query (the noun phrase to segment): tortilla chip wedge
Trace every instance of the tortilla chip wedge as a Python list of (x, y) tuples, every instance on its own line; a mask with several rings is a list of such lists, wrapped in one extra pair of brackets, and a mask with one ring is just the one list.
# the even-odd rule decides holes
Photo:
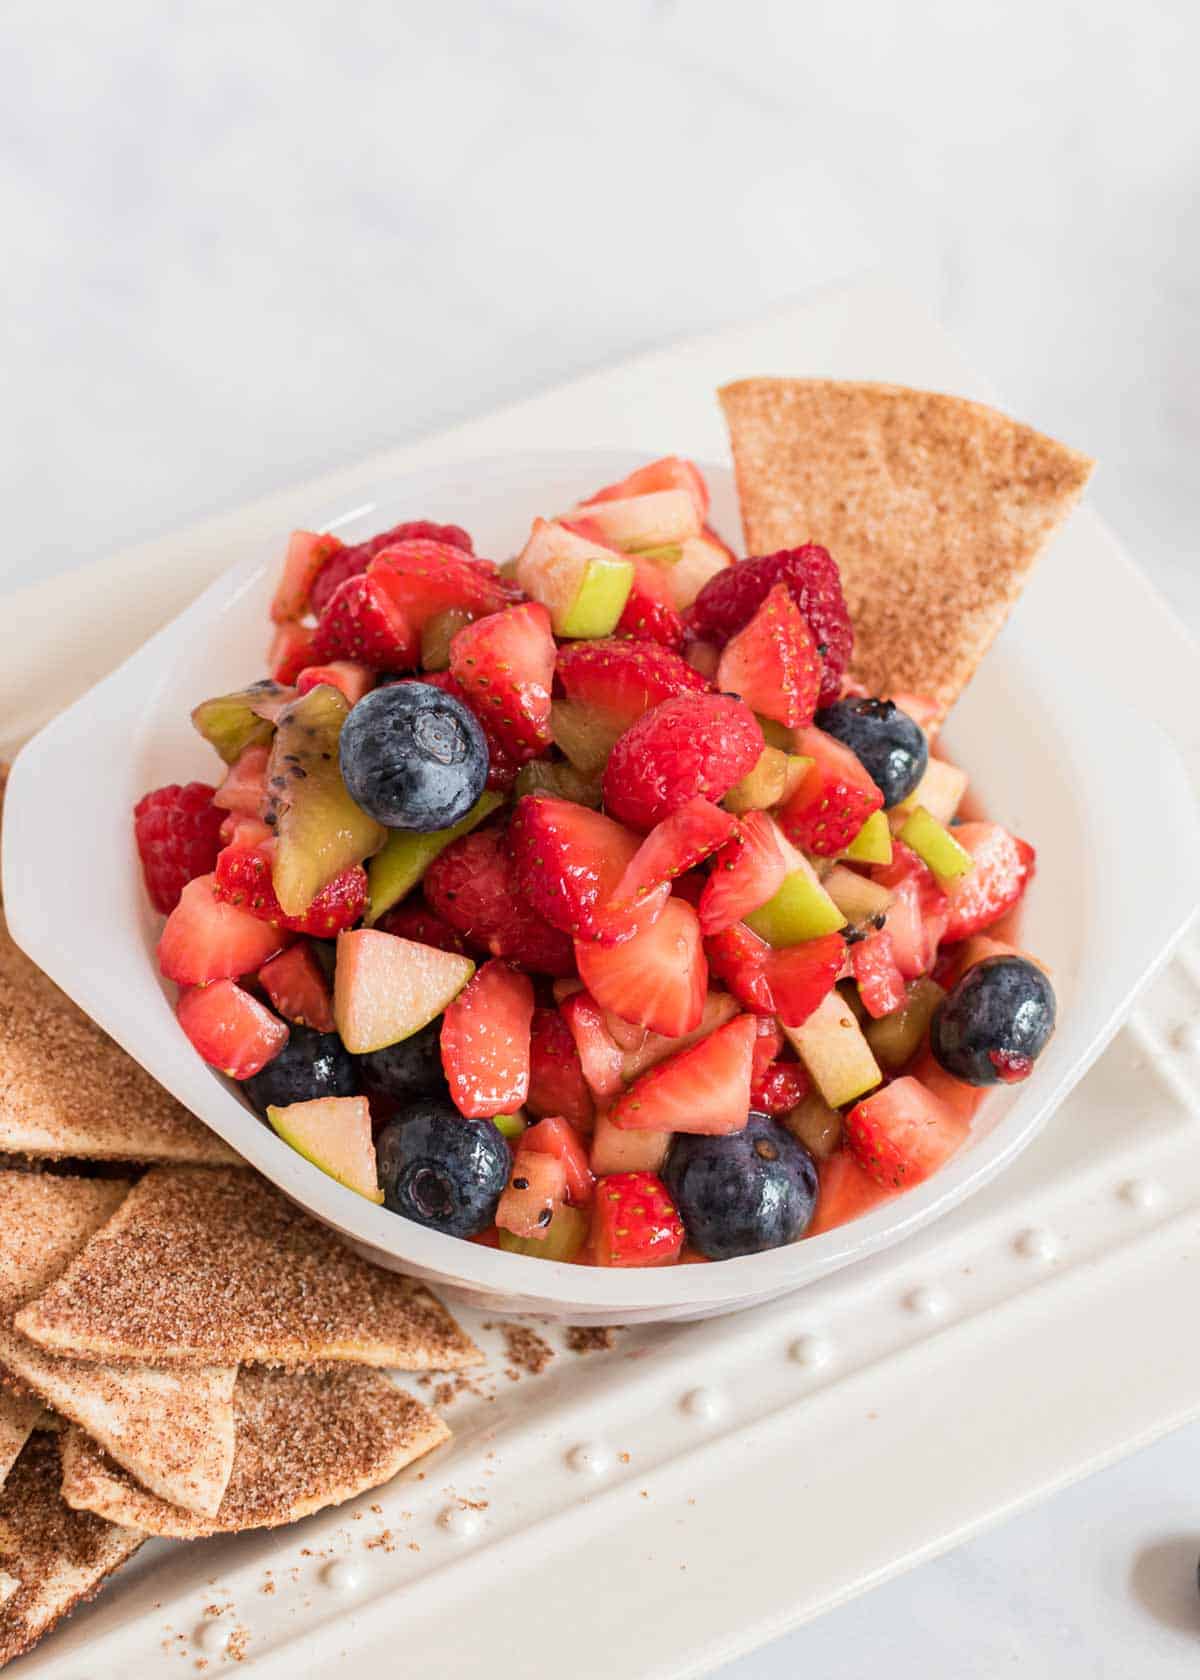
[(211, 1516), (219, 1506), (233, 1464), (234, 1430), (231, 1402), (236, 1366), (165, 1372), (140, 1364), (115, 1367), (48, 1354), (11, 1328), (16, 1308), (46, 1287), (117, 1208), (128, 1187), (118, 1181), (74, 1179), (50, 1174), (0, 1173), (0, 1363), (65, 1417), (93, 1435), (122, 1465), (161, 1497)]
[(185, 1539), (289, 1523), (385, 1483), (409, 1464), (449, 1438), (451, 1432), (435, 1414), (375, 1371), (345, 1364), (331, 1370), (296, 1372), (249, 1368), (240, 1372), (234, 1392), (237, 1445), (229, 1484), (216, 1516), (208, 1520), (164, 1503), (138, 1486), (77, 1429), (69, 1432), (63, 1443), (63, 1497), (71, 1507), (90, 1510), (111, 1521), (162, 1537)]
[(293, 1365), (335, 1360), (408, 1370), (453, 1369), (479, 1362), (481, 1353), (421, 1283), (368, 1264), (325, 1227), (307, 1216), (256, 1174), (247, 1170), (161, 1167), (150, 1170), (56, 1282), (17, 1315), (18, 1329), (42, 1347), (83, 1358), (143, 1361), (157, 1366), (242, 1363)]
[[(25, 1443), (43, 1415), (43, 1406), (37, 1401), (0, 1386), (0, 1488), (2, 1488), (9, 1472), (16, 1461)], [(0, 1372), (0, 1383), (4, 1373)]]
[(108, 1575), (128, 1559), (143, 1542), (144, 1536), (86, 1512), (74, 1511), (64, 1503), (60, 1493), (59, 1443), (55, 1436), (38, 1434), (30, 1440), (0, 1493), (0, 1667), (27, 1650), (81, 1602), (93, 1596)]
[(930, 698), (942, 718), (960, 694), (1010, 612), (1039, 554), (1079, 499), (1094, 464), (1089, 458), (977, 402), (890, 385), (822, 380), (749, 379), (726, 386), (719, 393), (731, 440), (748, 554), (765, 554), (811, 541), (827, 548), (838, 563), (855, 633), (853, 675), (874, 695), (912, 693)]

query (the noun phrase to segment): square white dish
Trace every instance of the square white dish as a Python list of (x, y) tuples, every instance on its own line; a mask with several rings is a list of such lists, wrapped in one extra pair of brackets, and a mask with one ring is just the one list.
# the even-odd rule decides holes
[[(907, 1237), (978, 1189), (1027, 1145), (1111, 1036), (1141, 985), (1168, 954), (1198, 902), (1192, 861), (1200, 852), (1200, 818), (1182, 761), (1162, 731), (1108, 693), (1108, 670), (1089, 637), (1066, 649), (1058, 614), (1023, 606), (951, 717), (945, 741), (991, 812), (1036, 844), (1040, 871), (1025, 908), (1022, 938), (1053, 972), (1060, 1000), (1059, 1027), (1028, 1085), (990, 1095), (963, 1151), (929, 1182), (851, 1224), (786, 1249), (718, 1265), (628, 1272), (558, 1265), (469, 1245), (405, 1221), (342, 1188), (283, 1144), (193, 1052), (174, 1021), (172, 991), (159, 980), (153, 954), (160, 926), (145, 900), (131, 837), (130, 811), (142, 792), (168, 781), (213, 778), (219, 766), (187, 720), (195, 703), (259, 677), (279, 549), (238, 562), (116, 671), (44, 729), (20, 754), (9, 783), (4, 848), (5, 905), (14, 937), (44, 969), (172, 1092), (290, 1195), (381, 1263), (414, 1272), (457, 1298), (496, 1311), (536, 1312), (575, 1323), (629, 1323), (701, 1317), (768, 1301)], [(626, 454), (543, 451), (425, 469), (379, 488), (366, 505), (331, 523), (351, 541), (425, 510), (469, 526), (481, 552), (501, 557), (519, 548), (533, 514), (566, 507), (634, 464)], [(1113, 765), (1134, 764), (1157, 791), (1153, 870), (1147, 868), (1145, 821), (1137, 803), (1114, 797)], [(737, 531), (736, 505), (728, 469), (709, 466), (717, 529)]]

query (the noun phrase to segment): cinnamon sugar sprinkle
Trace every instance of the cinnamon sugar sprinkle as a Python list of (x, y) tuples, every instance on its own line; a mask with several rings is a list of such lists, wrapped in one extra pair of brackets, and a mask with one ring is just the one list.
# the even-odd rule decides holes
[(565, 1334), (568, 1350), (579, 1355), (586, 1355), (593, 1352), (610, 1350), (614, 1347), (620, 1327), (573, 1327), (567, 1327)]
[(512, 1381), (518, 1381), (522, 1375), (539, 1375), (555, 1357), (554, 1349), (536, 1332), (526, 1325), (505, 1322), (498, 1324), (489, 1321), (483, 1327), (488, 1330), (499, 1328), (504, 1340), (507, 1358), (510, 1363), (504, 1374)]

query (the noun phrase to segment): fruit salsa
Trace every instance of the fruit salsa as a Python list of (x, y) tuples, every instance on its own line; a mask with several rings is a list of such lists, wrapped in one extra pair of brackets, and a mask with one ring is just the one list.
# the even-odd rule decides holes
[(536, 518), (522, 553), (501, 565), (476, 555), (464, 529), (418, 520), (349, 546), (330, 533), (294, 532), (273, 599), (268, 677), (197, 705), (192, 721), (226, 766), (220, 784), (161, 787), (137, 804), (134, 827), (150, 900), (167, 918), (157, 950), (162, 975), (179, 986), (178, 1022), (200, 1056), (231, 1079), (279, 1137), (344, 1186), (423, 1226), (528, 1256), (620, 1267), (746, 1256), (833, 1228), (930, 1176), (962, 1145), (986, 1088), (1026, 1079), (1055, 1026), (1055, 992), (1040, 965), (1000, 938), (1035, 871), (1033, 848), (993, 821), (959, 820), (968, 776), (929, 748), (939, 711), (915, 694), (870, 695), (850, 678), (854, 638), (835, 558), (815, 543), (738, 561), (709, 525), (709, 488), (693, 463), (668, 456), (551, 519)]

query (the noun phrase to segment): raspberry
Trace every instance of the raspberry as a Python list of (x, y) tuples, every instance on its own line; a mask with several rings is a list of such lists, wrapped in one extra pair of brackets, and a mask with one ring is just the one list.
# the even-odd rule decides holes
[(376, 924), (379, 930), (422, 944), (458, 954), (466, 954), (465, 944), (460, 934), (437, 914), (422, 904), (404, 902), (385, 913)]
[(425, 898), (433, 911), (466, 937), (469, 944), (515, 963), (532, 972), (559, 977), (573, 975), (575, 967), (572, 939), (546, 923), (524, 898), (505, 831), (494, 826), (474, 831), (451, 844), (430, 866), (423, 880)]
[(742, 561), (717, 573), (704, 585), (687, 615), (689, 631), (696, 637), (722, 644), (751, 620), (775, 583), (785, 582), (816, 641), (823, 664), (820, 705), (829, 705), (840, 696), (843, 676), (851, 661), (853, 633), (836, 563), (825, 549), (812, 543), (801, 547)]
[(604, 805), (611, 815), (637, 829), (648, 830), (698, 794), (716, 803), (756, 764), (764, 745), (761, 729), (752, 711), (741, 701), (728, 695), (688, 694), (664, 701), (644, 714), (616, 741), (603, 776)]
[(155, 908), (166, 915), (176, 908), (184, 887), (194, 878), (212, 872), (220, 849), (219, 832), (226, 813), (212, 804), (215, 788), (195, 782), (185, 785), (171, 784), (148, 794), (134, 807), (135, 835), (148, 894)]
[(418, 539), (426, 539), (451, 545), (469, 554), (473, 552), (472, 540), (466, 531), (455, 525), (442, 525), (420, 520), (402, 523), (359, 544), (342, 548), (327, 561), (318, 574), (310, 590), (309, 603), (312, 611), (319, 615), (338, 588), (349, 578), (364, 572), (372, 559), (383, 549), (396, 543)]
[(801, 1102), (809, 1091), (809, 1079), (798, 1062), (785, 1062), (775, 1061), (756, 1077), (751, 1087), (751, 1107), (755, 1111), (774, 1116), (783, 1115)]

